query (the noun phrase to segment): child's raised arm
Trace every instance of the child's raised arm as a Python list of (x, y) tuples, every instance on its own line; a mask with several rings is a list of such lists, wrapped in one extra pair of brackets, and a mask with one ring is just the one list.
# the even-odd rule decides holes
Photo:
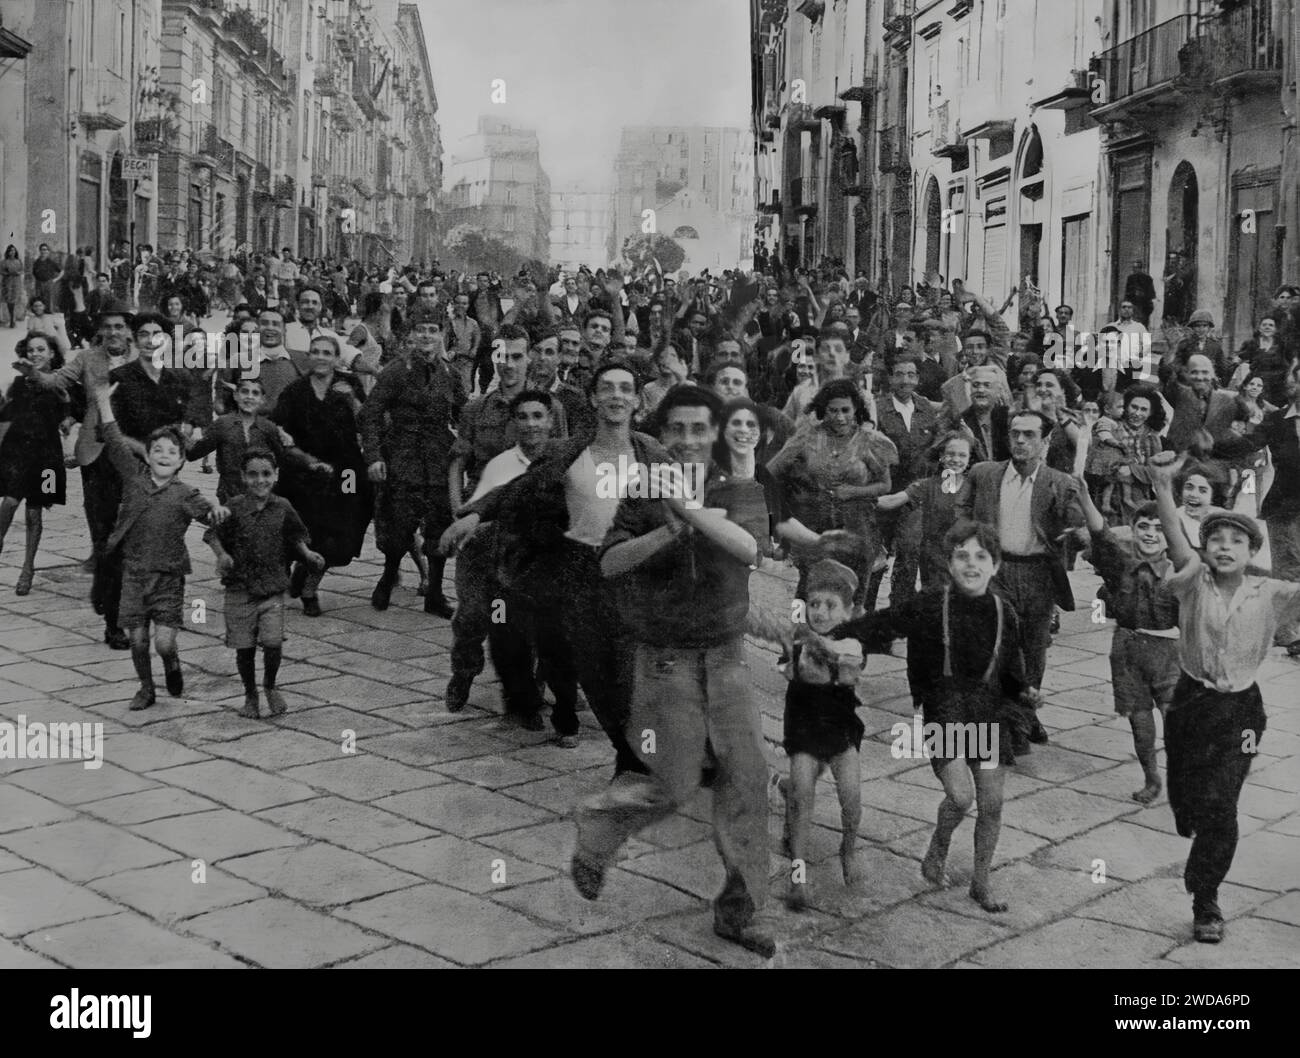
[(1079, 486), (1078, 492), (1080, 507), (1084, 515), (1086, 526), (1090, 533), (1101, 533), (1106, 527), (1105, 519), (1092, 500), (1083, 472), (1079, 471), (1073, 475)]
[(1180, 570), (1195, 558), (1195, 553), (1185, 535), (1175, 506), (1173, 494), (1173, 481), (1188, 457), (1166, 452), (1153, 456), (1146, 465), (1150, 476), (1170, 558), (1176, 570)]

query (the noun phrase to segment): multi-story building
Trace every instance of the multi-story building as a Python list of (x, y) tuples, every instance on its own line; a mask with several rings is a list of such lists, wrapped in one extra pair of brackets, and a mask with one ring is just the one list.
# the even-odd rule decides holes
[[(40, 241), (54, 241), (47, 237), (31, 243), (29, 230), (18, 234), (19, 224), (28, 218), (28, 142), (26, 134), (31, 106), (27, 88), (27, 57), (34, 46), (29, 39), (5, 23), (5, 9), (0, 6), (0, 77), (5, 105), (0, 106), (0, 213), (12, 233), (3, 243), (4, 247), (13, 241), (25, 256), (24, 266), (29, 268)], [(24, 25), (24, 31), (31, 33), (31, 25)]]
[[(35, 0), (4, 0), (0, 4), (9, 52), (21, 52), (27, 43), (31, 51), (22, 62), (16, 55), (0, 60), (6, 124), (19, 117), (24, 129), (5, 128), (7, 170), (5, 214), (11, 228), (24, 228), (25, 254), (32, 256), (38, 243), (46, 242), (59, 252), (88, 246), (94, 261), (103, 263), (111, 246), (154, 241), (157, 191), (153, 178), (130, 178), (123, 165), (134, 154), (133, 125), (159, 64), (160, 0), (101, 0), (97, 3), (51, 4)], [(18, 209), (10, 183), (26, 187), (25, 203)], [(9, 158), (23, 160), (21, 173)], [(9, 78), (25, 71), (25, 92), (20, 77)]]
[[(718, 234), (708, 247), (683, 245), (689, 261), (701, 260), (701, 266), (722, 262), (729, 268), (750, 255), (748, 243), (753, 221), (753, 204), (738, 197), (736, 172), (753, 163), (753, 138), (748, 130), (718, 127), (649, 126), (624, 128), (614, 166), (614, 211), (608, 258), (617, 260), (628, 237), (644, 232), (645, 210), (656, 210), (655, 231), (672, 237), (680, 227), (717, 229)], [(668, 223), (675, 216), (681, 223)]]
[(471, 224), (490, 236), (499, 238), (524, 257), (541, 261), (548, 261), (552, 222), (550, 181), (541, 165), (538, 137), (534, 130), (513, 127), (506, 121), (481, 115), (476, 132), (461, 139), (447, 167), (449, 184), (444, 194), (442, 223), (444, 231), (460, 224)]
[(1013, 288), (1036, 290), (1051, 304), (1070, 303), (1081, 326), (1113, 318), (1107, 297), (1096, 289), (1095, 259), (1099, 140), (1096, 126), (1086, 117), (1088, 61), (1101, 45), (1097, 17), (1105, 7), (1100, 0), (1023, 0), (1010, 11), (1007, 0), (982, 5), (925, 0), (916, 4), (912, 25), (910, 136), (916, 214), (910, 272), (916, 279), (937, 274), (947, 281), (958, 278), (999, 306)]
[(612, 194), (607, 190), (591, 190), (573, 184), (551, 192), (550, 260), (567, 269), (575, 269), (581, 265), (595, 268), (608, 262), (608, 246), (612, 221)]
[(1090, 116), (1104, 127), (1102, 250), (1097, 259), (1105, 300), (1113, 310), (1136, 260), (1142, 263), (1157, 285), (1156, 318), (1164, 312), (1164, 274), (1174, 253), (1180, 253), (1190, 297), (1184, 308), (1207, 308), (1232, 344), (1245, 340), (1281, 280), (1300, 277), (1296, 198), (1300, 169), (1296, 148), (1296, 5), (1255, 0), (1216, 3), (1187, 0), (1150, 0), (1102, 9), (1108, 40), (1089, 73)]

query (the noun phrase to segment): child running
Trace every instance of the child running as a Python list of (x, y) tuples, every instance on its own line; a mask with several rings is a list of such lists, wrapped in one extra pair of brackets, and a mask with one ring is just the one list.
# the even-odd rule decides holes
[(798, 625), (787, 673), (783, 745), (791, 763), (787, 799), (786, 832), (789, 854), (794, 865), (786, 905), (796, 910), (806, 906), (806, 865), (817, 781), (828, 765), (835, 779), (841, 808), (842, 834), (840, 856), (845, 885), (860, 886), (864, 874), (856, 848), (861, 813), (859, 752), (865, 726), (857, 714), (856, 683), (862, 668), (863, 654), (857, 642), (833, 642), (823, 638), (849, 619), (859, 578), (843, 563), (825, 559), (810, 568), (807, 588), (806, 623)]
[[(954, 525), (945, 539), (950, 580), (933, 586), (903, 604), (849, 621), (832, 631), (831, 638), (854, 637), (868, 652), (887, 653), (895, 637), (906, 637), (913, 697), (920, 701), (925, 724), (940, 724), (945, 736), (930, 762), (944, 789), (936, 827), (922, 864), (922, 875), (936, 887), (949, 884), (944, 869), (952, 836), (974, 800), (978, 807), (974, 838), (974, 870), (968, 894), (986, 911), (999, 914), (1009, 907), (993, 895), (989, 875), (1000, 830), (1005, 766), (1014, 762), (1011, 733), (1017, 704), (1026, 691), (1018, 621), (1012, 607), (988, 588), (1000, 565), (1001, 550), (995, 529), (964, 518)], [(987, 759), (980, 759), (980, 745), (990, 748)]]
[(1267, 722), (1256, 674), (1272, 646), (1277, 627), (1300, 616), (1300, 584), (1252, 574), (1246, 569), (1264, 541), (1256, 521), (1244, 513), (1210, 509), (1200, 521), (1201, 554), (1184, 540), (1171, 486), (1184, 461), (1166, 452), (1150, 462), (1159, 512), (1175, 571), (1163, 586), (1179, 603), (1179, 657), (1181, 672), (1168, 709), (1165, 742), (1168, 767), (1168, 794), (1178, 833), (1193, 840), (1184, 872), (1185, 887), (1193, 898), (1193, 932), (1197, 942), (1219, 943), (1224, 935), (1224, 919), (1218, 903), (1218, 889), (1230, 869), (1238, 839), (1237, 802)]
[(1159, 591), (1161, 582), (1173, 571), (1166, 552), (1165, 534), (1155, 502), (1147, 502), (1134, 509), (1131, 519), (1133, 537), (1131, 545), (1122, 542), (1106, 523), (1079, 474), (1080, 500), (1091, 539), (1091, 561), (1104, 583), (1097, 597), (1104, 603), (1106, 616), (1116, 620), (1110, 651), (1110, 664), (1116, 714), (1127, 717), (1133, 735), (1135, 750), (1145, 778), (1144, 786), (1131, 797), (1145, 806), (1159, 797), (1162, 787), (1157, 761), (1154, 708), (1164, 717), (1178, 679), (1177, 606), (1168, 595)]
[(98, 379), (91, 384), (93, 398), (98, 405), (107, 451), (122, 481), (122, 498), (115, 525), (105, 550), (110, 554), (120, 547), (123, 571), (119, 621), (128, 634), (133, 661), (141, 684), (129, 707), (134, 712), (156, 704), (149, 646), (150, 623), (156, 626), (155, 644), (163, 663), (168, 694), (181, 696), (184, 686), (176, 644), (177, 629), (181, 626), (185, 575), (192, 571), (184, 536), (191, 519), (219, 525), (229, 513), (226, 508), (204, 498), (195, 487), (179, 482), (178, 474), (185, 461), (183, 439), (178, 427), (159, 427), (147, 437), (145, 465), (136, 459), (115, 419), (110, 397), (115, 386)]
[(245, 691), (245, 702), (238, 715), (251, 719), (259, 718), (259, 698), (255, 672), (256, 646), (263, 646), (264, 686), (270, 715), (277, 716), (286, 712), (286, 703), (275, 685), (283, 651), (285, 594), (289, 586), (288, 565), (295, 556), (317, 571), (324, 570), (324, 557), (310, 549), (307, 529), (290, 503), (272, 492), (278, 480), (278, 461), (270, 449), (249, 448), (242, 454), (243, 492), (230, 499), (228, 519), (203, 535), (216, 557), (217, 569), (226, 588), (225, 603), (226, 645), (236, 651), (236, 663)]
[[(188, 460), (203, 459), (215, 450), (218, 474), (217, 499), (224, 504), (245, 489), (245, 465), (242, 459), (246, 451), (256, 449), (268, 451), (275, 455), (277, 468), (286, 448), (291, 447), (292, 439), (283, 429), (263, 414), (265, 390), (261, 378), (243, 377), (237, 381), (233, 397), (237, 410), (219, 416), (204, 432), (202, 438), (191, 443), (187, 451)], [(303, 455), (300, 461), (306, 465), (307, 458)]]
[(939, 473), (914, 482), (903, 491), (880, 497), (876, 503), (879, 510), (890, 511), (910, 505), (920, 514), (920, 572), (922, 589), (947, 580), (948, 559), (943, 546), (946, 535), (956, 520), (956, 496), (960, 491), (972, 458), (972, 443), (968, 433), (953, 431), (945, 435), (935, 447), (939, 461)]

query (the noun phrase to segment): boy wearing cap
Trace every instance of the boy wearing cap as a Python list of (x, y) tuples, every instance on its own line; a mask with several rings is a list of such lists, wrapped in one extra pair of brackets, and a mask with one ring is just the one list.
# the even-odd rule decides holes
[(1171, 488), (1183, 460), (1164, 452), (1150, 462), (1157, 503), (1175, 572), (1163, 586), (1179, 603), (1181, 673), (1169, 706), (1165, 733), (1169, 798), (1179, 835), (1194, 839), (1184, 872), (1185, 887), (1193, 896), (1194, 937), (1202, 943), (1219, 943), (1224, 935), (1224, 920), (1217, 902), (1218, 888), (1230, 868), (1238, 840), (1237, 801), (1267, 722), (1255, 673), (1271, 648), (1278, 625), (1300, 617), (1300, 585), (1248, 573), (1246, 568), (1262, 544), (1262, 535), (1253, 517), (1220, 509), (1207, 513), (1199, 527), (1204, 558), (1184, 539)]
[(795, 910), (805, 906), (806, 866), (817, 781), (828, 765), (834, 777), (841, 808), (842, 836), (840, 855), (845, 884), (852, 887), (861, 883), (863, 872), (855, 850), (861, 813), (859, 752), (865, 726), (857, 714), (856, 683), (862, 669), (863, 651), (855, 640), (834, 641), (823, 638), (850, 618), (859, 577), (847, 566), (831, 559), (822, 559), (809, 570), (804, 621), (797, 625), (791, 659), (786, 668), (788, 683), (785, 701), (783, 745), (791, 763), (786, 818), (786, 836), (793, 867), (786, 905)]

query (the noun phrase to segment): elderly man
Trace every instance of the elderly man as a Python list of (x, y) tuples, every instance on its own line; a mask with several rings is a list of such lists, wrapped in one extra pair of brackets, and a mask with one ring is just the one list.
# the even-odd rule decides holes
[(1231, 448), (1237, 437), (1230, 427), (1235, 413), (1237, 395), (1232, 391), (1216, 387), (1214, 365), (1208, 356), (1193, 353), (1181, 368), (1173, 358), (1166, 358), (1161, 364), (1159, 370), (1163, 396), (1173, 409), (1173, 415), (1166, 438), (1168, 446), (1178, 452), (1186, 452), (1199, 437), (1204, 445), (1207, 437), (1199, 432), (1205, 431), (1216, 456), (1225, 457), (1227, 452), (1218, 450), (1225, 444)]
[(952, 420), (958, 418), (970, 407), (972, 371), (977, 368), (987, 368), (993, 372), (995, 400), (1008, 406), (1011, 402), (1010, 388), (1003, 368), (992, 362), (993, 345), (990, 332), (980, 329), (972, 329), (965, 337), (960, 358), (961, 372), (948, 379), (941, 387), (941, 400), (945, 407), (945, 415)]

